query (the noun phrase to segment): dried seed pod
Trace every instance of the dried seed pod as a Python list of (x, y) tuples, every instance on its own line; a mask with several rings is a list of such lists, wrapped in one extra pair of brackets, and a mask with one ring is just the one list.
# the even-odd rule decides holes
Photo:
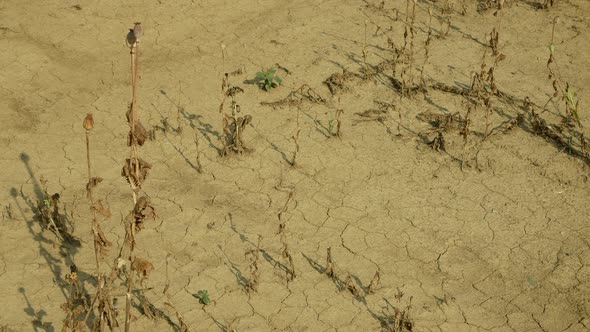
[(133, 34), (137, 42), (138, 41), (139, 41), (142, 35), (143, 30), (142, 26), (140, 22), (136, 22), (133, 29)]
[(127, 46), (130, 47), (134, 47), (137, 40), (136, 39), (133, 29), (129, 29), (129, 31), (126, 37)]
[(93, 128), (94, 122), (93, 118), (92, 113), (87, 113), (87, 114), (83, 122), (83, 126), (86, 130), (90, 130)]

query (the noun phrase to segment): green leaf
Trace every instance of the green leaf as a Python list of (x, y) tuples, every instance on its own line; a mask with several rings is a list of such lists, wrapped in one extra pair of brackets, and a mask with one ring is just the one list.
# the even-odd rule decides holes
[(256, 75), (256, 79), (264, 79), (266, 76), (264, 72), (257, 72)]
[(282, 83), (282, 79), (280, 77), (276, 76), (274, 78), (278, 84), (281, 84)]
[(550, 44), (549, 48), (551, 53), (553, 54), (555, 51), (555, 46), (554, 44)]
[(211, 303), (208, 292), (208, 290), (201, 290), (194, 294), (193, 295), (193, 296), (199, 299), (199, 300), (202, 304), (207, 305)]
[(273, 67), (272, 67), (268, 69), (267, 72), (267, 73), (271, 74), (275, 74), (276, 73), (276, 69)]
[(567, 93), (567, 96), (568, 100), (572, 106), (574, 105), (575, 93), (569, 86), (568, 84), (566, 89)]

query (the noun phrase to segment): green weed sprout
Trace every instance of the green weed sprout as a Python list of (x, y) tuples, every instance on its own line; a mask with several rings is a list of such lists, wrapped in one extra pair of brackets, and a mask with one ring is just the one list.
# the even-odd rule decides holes
[(578, 111), (579, 100), (578, 100), (574, 91), (571, 87), (567, 81), (566, 84), (566, 96), (568, 103), (568, 108), (571, 113), (579, 126), (581, 127), (581, 123), (579, 118)]
[(276, 75), (276, 70), (273, 66), (265, 71), (259, 72), (256, 73), (255, 81), (259, 87), (265, 90), (265, 91), (269, 91), (270, 89), (278, 87), (282, 82), (281, 78)]
[(195, 294), (192, 295), (197, 298), (203, 305), (207, 305), (211, 303), (208, 292), (208, 290), (200, 290)]

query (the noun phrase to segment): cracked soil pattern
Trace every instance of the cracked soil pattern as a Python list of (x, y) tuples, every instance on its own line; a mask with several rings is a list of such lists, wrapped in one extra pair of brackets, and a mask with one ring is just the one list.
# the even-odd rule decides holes
[[(128, 51), (124, 43), (125, 34), (136, 20), (145, 26), (139, 65), (138, 110), (146, 127), (162, 126), (162, 118), (182, 132), (155, 130), (156, 137), (141, 148), (140, 155), (154, 166), (143, 188), (151, 198), (159, 217), (138, 234), (138, 251), (156, 267), (146, 281), (146, 297), (176, 322), (162, 289), (168, 284), (167, 294), (192, 331), (388, 331), (392, 311), (407, 308), (413, 331), (590, 331), (590, 194), (588, 162), (519, 127), (486, 139), (474, 161), (460, 170), (462, 139), (456, 132), (446, 135), (446, 151), (435, 152), (419, 137), (430, 128), (415, 117), (421, 112), (466, 113), (462, 97), (434, 90), (404, 99), (381, 80), (353, 80), (335, 97), (322, 81), (345, 68), (356, 73), (363, 66), (364, 20), (387, 22), (372, 6), (379, 1), (333, 0), (269, 0), (39, 1), (5, 0), (0, 3), (0, 204), (0, 331), (61, 331), (67, 292), (64, 280), (71, 264), (77, 265), (81, 282), (89, 294), (95, 293), (95, 265), (85, 187), (87, 181), (83, 121), (87, 111), (94, 114), (91, 148), (94, 174), (105, 179), (94, 192), (114, 214), (101, 225), (115, 247), (123, 241), (122, 219), (132, 207), (130, 189), (119, 173), (127, 153), (125, 112), (131, 94)], [(492, 11), (477, 12), (477, 2), (466, 1), (466, 15), (460, 15), (461, 1), (417, 1), (417, 67), (424, 61), (424, 41), (431, 7), (435, 34), (443, 30), (445, 16), (451, 20), (448, 36), (432, 39), (423, 75), (449, 85), (470, 86), (472, 72), (478, 71), (487, 35), (496, 26), (500, 32), (500, 50), (506, 57), (495, 70), (498, 88), (521, 99), (527, 96), (537, 105), (544, 105), (552, 92), (546, 69), (552, 17), (559, 16), (555, 42), (562, 75), (574, 86), (581, 101), (581, 122), (589, 127), (590, 79), (590, 1), (564, 0), (549, 9), (536, 8), (541, 0), (509, 1), (498, 17)], [(237, 98), (243, 113), (252, 115), (252, 123), (245, 128), (244, 143), (252, 152), (220, 158), (221, 117), (218, 112), (222, 72), (240, 68), (244, 74), (230, 77), (231, 83), (245, 89)], [(51, 232), (41, 230), (31, 207), (42, 198), (41, 178), (46, 179), (49, 193), (59, 193), (81, 247), (62, 248)], [(245, 81), (277, 62), (291, 73), (278, 70), (284, 84), (268, 93)], [(324, 104), (303, 100), (297, 107), (260, 105), (282, 99), (305, 83), (327, 100)], [(387, 42), (369, 21), (367, 31), (368, 62), (379, 63)], [(176, 327), (163, 319), (150, 320), (134, 309), (133, 331), (174, 331)], [(261, 236), (258, 290), (247, 292), (244, 286), (251, 280), (249, 251), (255, 249)], [(396, 105), (378, 121), (364, 121), (356, 114), (374, 108), (376, 99)], [(287, 281), (279, 225), (283, 224), (296, 275), (294, 281)], [(497, 125), (521, 112), (517, 106), (499, 102), (492, 118)], [(341, 138), (329, 137), (328, 121), (336, 108), (343, 109)], [(204, 307), (192, 294), (208, 289), (212, 303)], [(299, 129), (299, 150), (294, 167), (288, 164), (295, 146), (292, 138)], [(328, 247), (334, 264), (335, 278), (326, 276)], [(551, 122), (561, 104), (550, 103), (545, 117)], [(203, 173), (195, 171), (197, 134)], [(405, 1), (393, 1), (384, 7), (398, 6), (400, 16), (405, 12)], [(368, 286), (378, 270), (381, 280), (371, 291)], [(403, 30), (387, 31), (403, 44)], [(441, 14), (445, 2), (454, 6), (448, 14)], [(226, 45), (225, 63), (221, 60), (221, 43)]]

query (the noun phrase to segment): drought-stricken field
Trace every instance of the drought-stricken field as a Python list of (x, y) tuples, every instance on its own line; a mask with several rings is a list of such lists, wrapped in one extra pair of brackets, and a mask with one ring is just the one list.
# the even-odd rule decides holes
[(541, 331), (586, 331), (590, 329), (590, 149), (588, 140), (590, 85), (590, 2), (581, 0), (440, 0), (434, 1), (278, 0), (36, 1), (5, 0), (0, 5), (0, 194), (0, 331)]

